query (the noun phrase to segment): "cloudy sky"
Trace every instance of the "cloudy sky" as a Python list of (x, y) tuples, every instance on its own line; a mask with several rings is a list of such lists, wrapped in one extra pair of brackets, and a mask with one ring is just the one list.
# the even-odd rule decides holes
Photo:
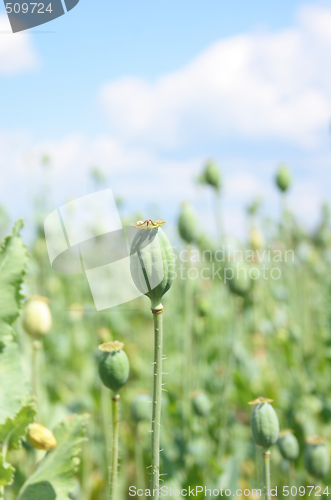
[(293, 0), (282, 0), (272, 3), (258, 0), (223, 2), (219, 0), (159, 1), (150, 0), (113, 2), (80, 0), (78, 6), (69, 13), (51, 23), (24, 33), (12, 35), (3, 7), (0, 13), (0, 75), (1, 79), (0, 150), (0, 202), (5, 205), (12, 217), (26, 217), (28, 227), (32, 222), (31, 200), (42, 191), (44, 179), (39, 158), (46, 153), (50, 155), (52, 167), (48, 175), (53, 187), (50, 203), (53, 209), (71, 198), (93, 192), (89, 172), (92, 166), (98, 166), (107, 176), (106, 187), (111, 187), (115, 195), (124, 199), (127, 211), (139, 211), (147, 217), (159, 217), (175, 221), (181, 201), (192, 201), (202, 220), (208, 218), (211, 203), (208, 191), (196, 185), (195, 180), (206, 158), (214, 158), (220, 165), (224, 178), (223, 203), (227, 230), (240, 235), (243, 230), (245, 205), (257, 194), (263, 194), (266, 213), (277, 215), (279, 199), (273, 185), (274, 170), (280, 162), (287, 162), (296, 178), (288, 202), (304, 223), (311, 225), (318, 219), (320, 203), (330, 198), (331, 178), (331, 2), (305, 3)]

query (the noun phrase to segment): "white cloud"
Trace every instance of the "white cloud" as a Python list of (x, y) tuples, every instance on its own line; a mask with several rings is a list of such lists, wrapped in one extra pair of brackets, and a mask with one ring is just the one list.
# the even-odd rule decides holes
[(114, 131), (130, 140), (140, 140), (152, 145), (170, 148), (190, 145), (198, 141), (238, 136), (256, 140), (274, 139), (307, 146), (315, 145), (321, 130), (326, 128), (331, 115), (331, 68), (329, 63), (331, 54), (331, 10), (311, 6), (300, 9), (297, 27), (276, 32), (262, 32), (235, 36), (218, 41), (180, 70), (163, 76), (153, 83), (138, 78), (128, 77), (105, 84), (100, 93), (102, 104), (107, 111)]
[(36, 68), (39, 63), (39, 59), (31, 41), (31, 37), (28, 33), (12, 34), (10, 24), (6, 15), (0, 15), (0, 35), (1, 39), (0, 48), (0, 74), (12, 74)]
[[(331, 10), (314, 7), (301, 8), (297, 27), (273, 33), (263, 32), (239, 35), (217, 42), (180, 70), (163, 76), (153, 83), (131, 77), (111, 82), (102, 89), (101, 100), (109, 114), (114, 130), (112, 134), (88, 137), (78, 132), (58, 140), (41, 141), (24, 133), (0, 133), (0, 170), (6, 174), (0, 187), (1, 201), (14, 208), (18, 216), (30, 212), (32, 195), (41, 194), (46, 173), (41, 171), (40, 157), (47, 152), (53, 163), (48, 176), (52, 186), (52, 208), (66, 202), (68, 198), (82, 196), (93, 189), (88, 175), (91, 166), (98, 166), (106, 173), (115, 195), (123, 196), (131, 212), (145, 210), (147, 216), (155, 216), (150, 206), (157, 203), (163, 217), (175, 220), (181, 201), (192, 201), (204, 223), (214, 231), (211, 191), (204, 187), (197, 187), (194, 181), (210, 152), (220, 159), (224, 177), (224, 186), (222, 203), (227, 232), (244, 233), (245, 215), (243, 209), (256, 194), (263, 193), (265, 213), (278, 214), (279, 197), (274, 185), (274, 170), (280, 160), (288, 160), (294, 171), (294, 186), (289, 195), (289, 204), (302, 220), (310, 223), (317, 220), (320, 201), (328, 195), (328, 185), (331, 181), (329, 144), (311, 150), (283, 147), (261, 150), (259, 139), (283, 140), (295, 144), (312, 145), (319, 137), (320, 130), (328, 125), (331, 106)], [(231, 146), (223, 153), (224, 141), (231, 138)], [(16, 39), (29, 43), (28, 34)], [(250, 143), (247, 149), (243, 138), (254, 139)], [(0, 72), (4, 69), (0, 46)], [(211, 137), (218, 146), (209, 149)], [(184, 143), (183, 151), (177, 150)]]

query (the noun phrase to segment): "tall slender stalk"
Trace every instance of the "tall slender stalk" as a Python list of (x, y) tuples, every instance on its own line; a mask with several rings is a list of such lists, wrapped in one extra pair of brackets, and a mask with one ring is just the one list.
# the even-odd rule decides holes
[(266, 450), (263, 452), (264, 472), (264, 480), (265, 496), (265, 500), (271, 500), (270, 487), (270, 450)]
[(235, 305), (235, 314), (233, 331), (230, 336), (227, 355), (227, 361), (225, 367), (225, 371), (223, 375), (223, 383), (221, 391), (220, 404), (220, 409), (221, 413), (220, 418), (220, 435), (218, 445), (218, 451), (217, 456), (219, 461), (223, 457), (225, 452), (227, 435), (226, 431), (226, 427), (228, 415), (228, 405), (226, 404), (227, 396), (233, 374), (232, 372), (235, 359), (234, 352), (235, 346), (241, 336), (243, 325), (243, 312), (242, 305), (239, 298), (236, 298)]
[(120, 397), (118, 394), (112, 397), (112, 408), (113, 430), (113, 437), (112, 456), (112, 460), (111, 483), (111, 500), (115, 500), (116, 498), (117, 477), (118, 467), (118, 420), (119, 422), (118, 409)]
[(222, 238), (224, 238), (224, 227), (222, 215), (221, 210), (221, 199), (220, 192), (216, 189), (214, 194), (213, 192), (213, 206), (215, 219), (217, 235), (217, 241), (218, 245), (221, 245)]
[(163, 327), (162, 323), (163, 309), (156, 310), (152, 310), (154, 322), (154, 377), (153, 400), (152, 429), (152, 441), (151, 464), (152, 468), (151, 483), (152, 496), (157, 500), (159, 497), (159, 486), (160, 468), (159, 464), (160, 442), (160, 431), (162, 388), (162, 368), (163, 346)]
[[(192, 284), (189, 276), (189, 272), (191, 268), (191, 247), (190, 244), (187, 248), (188, 255), (186, 271), (186, 279), (184, 285), (184, 301), (185, 299), (184, 320), (185, 335), (184, 342), (184, 352), (185, 352), (183, 368), (183, 403), (184, 413), (188, 423), (190, 419), (190, 411), (191, 407), (190, 394), (192, 389), (191, 385), (192, 375), (193, 354), (192, 331), (193, 309), (193, 295)], [(189, 423), (184, 431), (187, 440), (189, 437), (190, 429), (190, 425)]]
[(32, 380), (33, 394), (35, 398), (35, 402), (37, 414), (38, 416), (38, 407), (39, 385), (39, 352), (41, 348), (41, 343), (38, 341), (34, 341), (32, 344)]
[(144, 463), (143, 450), (141, 436), (139, 432), (139, 422), (137, 422), (135, 426), (135, 454), (137, 487), (144, 490), (145, 488), (145, 474), (143, 465)]
[(112, 425), (109, 410), (110, 412), (109, 397), (109, 390), (102, 384), (101, 391), (101, 401), (103, 428), (104, 433), (105, 437), (106, 453), (107, 475), (107, 483), (110, 488), (111, 486), (110, 472), (111, 456), (111, 448), (112, 450), (111, 441), (111, 433)]

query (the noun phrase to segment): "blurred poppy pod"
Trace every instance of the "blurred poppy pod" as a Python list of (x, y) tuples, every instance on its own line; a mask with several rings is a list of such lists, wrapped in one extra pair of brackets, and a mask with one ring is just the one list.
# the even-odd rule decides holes
[(195, 213), (189, 204), (184, 203), (181, 210), (178, 221), (178, 230), (180, 235), (183, 240), (190, 244), (198, 241), (199, 237), (198, 225)]
[(209, 413), (211, 408), (211, 404), (209, 399), (207, 395), (202, 391), (197, 391), (192, 394), (192, 404), (194, 411), (198, 416), (202, 417), (206, 417)]
[(221, 186), (221, 178), (220, 171), (216, 164), (212, 161), (208, 161), (205, 166), (205, 169), (203, 173), (203, 178), (206, 183), (213, 187), (217, 190), (220, 190)]
[(28, 440), (33, 447), (37, 449), (49, 451), (55, 447), (57, 443), (55, 438), (51, 431), (42, 425), (37, 423), (34, 423), (29, 426), (27, 436)]
[(123, 350), (124, 344), (117, 341), (102, 344), (98, 347), (102, 354), (99, 357), (98, 362), (99, 374), (103, 384), (115, 393), (127, 382), (129, 375), (129, 363), (127, 355)]
[(175, 273), (175, 258), (173, 249), (168, 238), (160, 226), (165, 222), (149, 220), (143, 222), (139, 221), (138, 223), (133, 225), (139, 229), (133, 239), (130, 251), (130, 267), (132, 278), (137, 288), (143, 293), (150, 298), (152, 305), (152, 310), (159, 308), (162, 309), (161, 301), (163, 296), (171, 287)]
[(249, 404), (254, 406), (252, 411), (250, 423), (253, 436), (256, 443), (257, 444), (267, 449), (272, 445), (276, 443), (279, 435), (279, 424), (277, 415), (273, 407), (269, 404), (272, 400), (260, 397), (255, 400), (250, 402)]
[(251, 289), (253, 285), (253, 281), (250, 275), (251, 269), (249, 265), (243, 261), (238, 262), (233, 262), (228, 265), (224, 270), (225, 274), (225, 278), (228, 285), (231, 291), (232, 292), (242, 297), (247, 295)]
[(317, 478), (321, 478), (327, 475), (329, 471), (330, 467), (330, 460), (329, 453), (325, 445), (325, 439), (317, 436), (307, 438), (306, 442), (306, 446), (305, 450), (304, 457), (305, 466), (307, 470), (313, 477)]
[(31, 296), (28, 301), (25, 307), (23, 315), (23, 326), (26, 332), (30, 335), (34, 337), (41, 337), (47, 334), (50, 330), (52, 326), (52, 317), (51, 312), (48, 305), (48, 299), (44, 297), (40, 296)]
[(281, 165), (278, 169), (276, 176), (276, 183), (278, 187), (282, 192), (286, 192), (290, 186), (291, 182), (291, 175), (290, 171), (287, 166), (283, 165)]
[(291, 430), (287, 429), (280, 432), (277, 444), (281, 454), (285, 460), (294, 461), (298, 458), (299, 454), (299, 444), (297, 438), (293, 434)]
[(133, 420), (137, 423), (144, 420), (150, 421), (152, 417), (152, 399), (150, 395), (143, 393), (137, 394), (134, 398), (132, 402), (131, 408), (131, 412)]

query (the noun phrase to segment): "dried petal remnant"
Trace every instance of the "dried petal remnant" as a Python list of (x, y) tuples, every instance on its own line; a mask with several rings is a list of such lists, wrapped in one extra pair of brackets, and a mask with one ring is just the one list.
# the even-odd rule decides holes
[(257, 405), (263, 403), (269, 403), (273, 402), (273, 400), (268, 398), (260, 397), (258, 397), (258, 398), (250, 402), (247, 403), (250, 405)]
[(165, 221), (161, 221), (161, 219), (156, 220), (158, 221), (153, 221), (152, 219), (148, 219), (143, 222), (144, 221), (138, 221), (136, 224), (132, 223), (132, 227), (133, 226), (141, 230), (145, 230), (146, 229), (150, 230), (152, 229), (156, 229), (162, 226), (167, 222)]
[(104, 343), (98, 346), (99, 350), (103, 351), (104, 352), (116, 352), (122, 349), (123, 349), (124, 345), (122, 342), (116, 341), (112, 341), (114, 342), (110, 342)]
[(325, 444), (326, 440), (324, 437), (318, 436), (309, 436), (311, 437), (307, 437), (306, 442), (307, 444), (314, 445), (320, 445)]

